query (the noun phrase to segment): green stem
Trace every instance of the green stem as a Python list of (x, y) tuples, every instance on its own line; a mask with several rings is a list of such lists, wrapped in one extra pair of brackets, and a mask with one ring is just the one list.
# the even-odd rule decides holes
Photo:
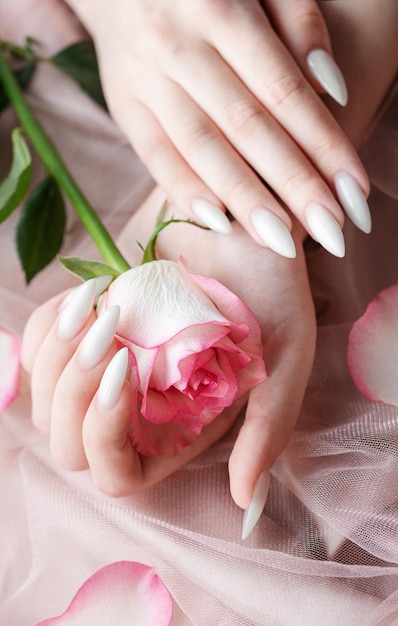
[[(149, 262), (157, 260), (156, 251), (156, 244), (157, 238), (160, 232), (169, 225), (173, 223), (183, 223), (190, 224), (208, 231), (208, 227), (199, 224), (189, 219), (176, 219), (172, 218), (164, 222), (158, 219), (158, 221), (155, 229), (152, 233), (144, 250), (141, 262), (141, 265)], [(164, 208), (163, 206), (162, 211), (163, 213)]]
[(70, 201), (72, 206), (95, 243), (105, 262), (121, 272), (128, 270), (130, 266), (115, 245), (110, 235), (85, 197), (62, 160), (57, 150), (32, 112), (11, 70), (0, 45), (0, 77), (7, 95), (15, 110), (27, 134), (46, 167), (56, 180)]

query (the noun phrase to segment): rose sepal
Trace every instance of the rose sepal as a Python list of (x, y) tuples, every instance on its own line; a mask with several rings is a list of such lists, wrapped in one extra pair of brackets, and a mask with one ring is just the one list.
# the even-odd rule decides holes
[(105, 263), (94, 260), (84, 260), (77, 257), (65, 257), (60, 255), (56, 255), (61, 264), (69, 271), (84, 281), (101, 276), (111, 276), (113, 279), (118, 277), (122, 273), (115, 268)]

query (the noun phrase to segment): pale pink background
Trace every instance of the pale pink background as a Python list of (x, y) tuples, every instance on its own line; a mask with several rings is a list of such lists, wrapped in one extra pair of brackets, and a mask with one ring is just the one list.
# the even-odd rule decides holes
[[(349, 328), (378, 290), (396, 282), (398, 275), (398, 100), (393, 98), (363, 154), (374, 182), (371, 198), (374, 228), (370, 238), (346, 224), (347, 256), (342, 261), (313, 246), (309, 253), (309, 268), (319, 316), (319, 337), (313, 374), (297, 428), (290, 445), (274, 467), (268, 501), (260, 523), (245, 544), (240, 539), (242, 514), (229, 495), (227, 464), (234, 433), (173, 476), (142, 495), (121, 500), (109, 500), (94, 489), (88, 472), (72, 474), (53, 466), (46, 441), (30, 424), (30, 399), (27, 379), (22, 377), (21, 394), (0, 418), (0, 626), (31, 626), (44, 618), (61, 613), (83, 581), (101, 566), (117, 560), (137, 560), (155, 567), (175, 599), (174, 626), (300, 626), (379, 626), (398, 623), (398, 408), (367, 402), (354, 388), (346, 369), (346, 347)], [(42, 67), (29, 90), (29, 100), (90, 199), (113, 234), (120, 235), (129, 218), (154, 185), (113, 123), (70, 82), (50, 67)], [(20, 335), (28, 316), (37, 304), (75, 282), (55, 262), (26, 288), (14, 249), (13, 232), (16, 216), (0, 227), (0, 327)], [(79, 25), (59, 0), (0, 0), (0, 38), (22, 41), (25, 35), (33, 35), (43, 42), (43, 53), (53, 52), (82, 36)], [(64, 253), (94, 258), (96, 251), (71, 211)], [(9, 166), (9, 132), (16, 122), (9, 111), (0, 121), (0, 173), (3, 177)], [(36, 179), (42, 174), (36, 164)]]

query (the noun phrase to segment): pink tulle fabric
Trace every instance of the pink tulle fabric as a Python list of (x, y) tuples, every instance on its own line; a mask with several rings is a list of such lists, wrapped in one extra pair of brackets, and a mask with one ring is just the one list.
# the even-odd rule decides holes
[[(28, 626), (63, 612), (82, 583), (100, 567), (119, 560), (139, 561), (154, 568), (173, 596), (175, 604), (173, 626), (387, 626), (398, 622), (398, 408), (364, 400), (348, 376), (346, 361), (347, 336), (352, 325), (378, 291), (394, 283), (398, 277), (398, 99), (392, 98), (362, 154), (373, 179), (371, 202), (375, 230), (369, 238), (346, 223), (347, 255), (342, 261), (313, 246), (308, 251), (309, 270), (318, 313), (319, 334), (315, 364), (302, 412), (290, 444), (273, 468), (267, 505), (258, 526), (245, 543), (240, 540), (242, 514), (229, 495), (227, 464), (235, 432), (169, 478), (138, 496), (115, 501), (96, 492), (88, 472), (70, 473), (57, 468), (50, 458), (47, 441), (31, 427), (29, 382), (23, 377), (20, 395), (0, 417), (0, 618), (1, 626)], [(142, 203), (154, 184), (108, 117), (51, 67), (42, 67), (29, 90), (29, 100), (112, 233), (120, 236), (132, 211)], [(55, 262), (26, 288), (14, 249), (12, 219), (0, 227), (0, 328), (20, 335), (29, 314), (39, 303), (75, 282)], [(83, 35), (77, 22), (59, 0), (2, 0), (0, 7), (0, 38), (22, 41), (27, 34), (43, 41), (43, 53), (55, 51)], [(64, 253), (98, 259), (92, 244), (70, 210)], [(9, 130), (16, 122), (10, 110), (0, 120), (0, 176), (8, 170)]]

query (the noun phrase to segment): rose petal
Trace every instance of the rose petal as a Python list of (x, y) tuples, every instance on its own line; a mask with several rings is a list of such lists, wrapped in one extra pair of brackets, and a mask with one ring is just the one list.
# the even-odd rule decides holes
[(19, 339), (15, 336), (5, 331), (0, 330), (0, 414), (11, 403), (18, 394), (19, 386), (20, 358), (20, 352), (21, 348)]
[(62, 615), (42, 621), (36, 626), (87, 626), (91, 625), (100, 626), (131, 626), (136, 624), (142, 626), (169, 626), (172, 618), (172, 599), (166, 588), (153, 569), (140, 563), (121, 561), (106, 566), (100, 569), (80, 587), (68, 608)]
[(381, 401), (398, 406), (398, 286), (394, 286), (380, 292), (371, 302), (362, 316), (354, 325), (349, 336), (347, 356), (348, 369), (353, 380), (360, 392), (368, 398), (375, 401)]
[[(183, 330), (193, 325), (214, 323), (230, 325), (229, 321), (221, 314), (198, 284), (190, 276), (181, 264), (166, 260), (159, 260), (136, 267), (120, 275), (110, 286), (105, 299), (100, 301), (100, 311), (104, 306), (108, 308), (114, 304), (121, 304), (121, 314), (118, 326), (118, 333), (120, 337), (142, 347), (151, 348), (164, 344)], [(174, 313), (166, 316), (165, 311)]]
[[(241, 343), (248, 336), (250, 345), (252, 346), (256, 355), (261, 356), (262, 347), (260, 326), (252, 312), (245, 303), (225, 286), (216, 280), (210, 277), (191, 273), (187, 270), (189, 275), (203, 290), (214, 303), (221, 314), (227, 318), (235, 328), (231, 334), (232, 342)], [(240, 345), (243, 350), (248, 351), (248, 347), (244, 345)], [(180, 263), (184, 263), (183, 258)]]

